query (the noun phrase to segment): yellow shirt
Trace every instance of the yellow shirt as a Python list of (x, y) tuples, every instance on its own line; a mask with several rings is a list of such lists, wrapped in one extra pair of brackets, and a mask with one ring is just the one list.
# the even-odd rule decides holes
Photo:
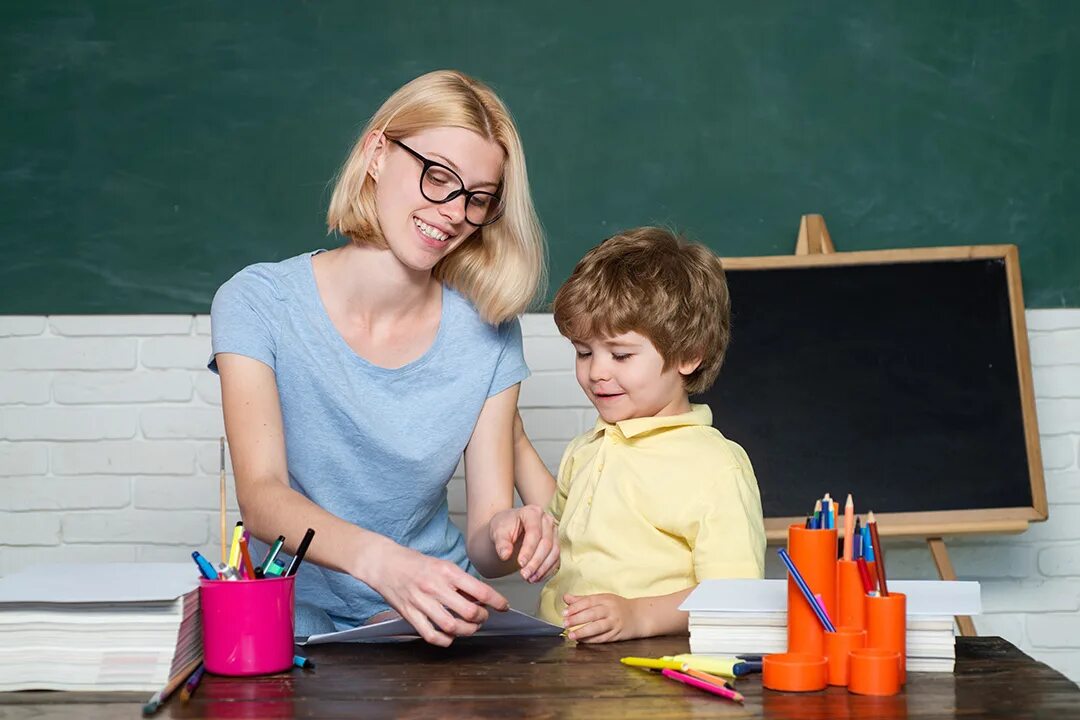
[(638, 418), (611, 424), (598, 420), (594, 429), (572, 440), (560, 463), (556, 492), (548, 508), (559, 524), (560, 568), (541, 592), (539, 615), (550, 622), (562, 623), (563, 594), (582, 595), (612, 593), (629, 598), (669, 594), (695, 585), (704, 579), (723, 577), (763, 578), (765, 541), (760, 495), (750, 461), (742, 448), (711, 427), (712, 413), (707, 405), (693, 405), (690, 412), (674, 416)]

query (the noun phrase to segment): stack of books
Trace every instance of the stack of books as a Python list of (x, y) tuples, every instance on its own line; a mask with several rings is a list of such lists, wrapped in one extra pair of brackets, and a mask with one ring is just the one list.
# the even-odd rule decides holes
[[(738, 655), (782, 653), (787, 650), (787, 580), (743, 580), (709, 580), (700, 584), (679, 608), (689, 612), (690, 653), (731, 657)], [(907, 670), (914, 672), (952, 672), (955, 660), (954, 615), (978, 615), (981, 611), (980, 588), (978, 582), (940, 581), (889, 581), (890, 591), (907, 594)]]
[(190, 671), (192, 664), (202, 660), (202, 636), (198, 597), (198, 574), (193, 563), (172, 564), (116, 564), (35, 566), (0, 579), (0, 691), (38, 689), (104, 691), (155, 691), (165, 687), (173, 677)]

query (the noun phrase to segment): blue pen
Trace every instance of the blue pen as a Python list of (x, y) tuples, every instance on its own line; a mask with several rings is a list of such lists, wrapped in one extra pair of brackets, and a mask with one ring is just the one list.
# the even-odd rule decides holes
[(852, 537), (853, 546), (852, 551), (852, 560), (858, 560), (862, 555), (862, 533), (859, 520), (856, 518), (854, 530)]
[(197, 551), (193, 551), (192, 556), (204, 578), (211, 580), (217, 580), (219, 576), (213, 566)]
[(862, 529), (862, 545), (864, 556), (866, 562), (874, 562), (875, 558), (868, 525), (864, 525)]

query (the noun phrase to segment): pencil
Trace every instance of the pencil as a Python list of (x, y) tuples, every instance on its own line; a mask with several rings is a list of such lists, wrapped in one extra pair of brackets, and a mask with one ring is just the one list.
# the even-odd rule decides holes
[(852, 496), (849, 492), (845, 505), (844, 516), (844, 538), (843, 559), (850, 562), (853, 558), (853, 548), (854, 542), (853, 538), (854, 528), (854, 509)]
[(889, 595), (886, 582), (886, 575), (883, 550), (880, 539), (876, 521), (872, 511), (868, 513), (867, 525), (870, 529), (871, 538), (876, 566), (875, 564), (879, 589), (881, 596), (886, 597)]
[(241, 560), (246, 579), (252, 580), (256, 579), (255, 569), (251, 560), (247, 540), (242, 537), (239, 541)]
[(201, 664), (192, 674), (185, 684), (180, 693), (180, 702), (186, 704), (195, 692), (202, 678), (205, 671), (205, 666)]
[(227, 524), (226, 517), (226, 484), (225, 461), (225, 439), (223, 435), (220, 439), (220, 502), (221, 558), (221, 563), (227, 563), (228, 559), (226, 539)]
[(171, 695), (196, 669), (202, 662), (201, 658), (192, 661), (186, 666), (175, 676), (169, 681), (166, 687), (154, 694), (147, 703), (143, 706), (142, 712), (145, 717), (154, 714), (160, 707)]

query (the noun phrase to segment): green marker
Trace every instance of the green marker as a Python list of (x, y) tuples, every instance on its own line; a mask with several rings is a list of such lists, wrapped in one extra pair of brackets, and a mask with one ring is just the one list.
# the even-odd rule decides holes
[(273, 563), (281, 548), (285, 539), (284, 535), (279, 535), (269, 550), (263, 561), (256, 570), (256, 577), (260, 577), (268, 573), (268, 571)]

